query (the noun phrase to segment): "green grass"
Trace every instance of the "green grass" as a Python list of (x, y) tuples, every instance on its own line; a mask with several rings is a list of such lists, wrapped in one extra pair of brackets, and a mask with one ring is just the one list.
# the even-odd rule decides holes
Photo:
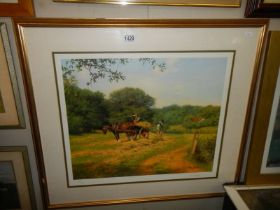
[(156, 175), (157, 174), (165, 174), (173, 172), (167, 168), (165, 164), (164, 166), (164, 163), (159, 163), (155, 165), (153, 169)]
[(71, 136), (70, 139), (71, 150), (72, 152), (83, 151), (86, 149), (89, 150), (100, 150), (113, 149), (117, 147), (117, 145), (115, 145), (105, 144), (112, 140), (112, 137), (108, 135), (98, 134), (82, 134), (84, 135), (76, 136)]
[[(74, 179), (123, 176), (127, 176), (151, 174), (157, 174), (176, 173), (171, 166), (172, 162), (165, 161), (164, 158), (174, 153), (180, 157), (182, 156), (185, 164), (191, 164), (195, 166), (196, 170), (203, 171), (212, 169), (212, 162), (208, 163), (200, 163), (188, 155), (191, 148), (193, 138), (193, 134), (182, 134), (176, 133), (168, 134), (164, 134), (160, 137), (153, 133), (150, 133), (150, 139), (141, 138), (134, 141), (130, 141), (126, 139), (125, 135), (121, 135), (121, 142), (117, 142), (111, 133), (104, 134), (99, 132), (96, 133), (87, 134), (70, 136), (71, 151), (72, 157), (72, 162)], [(144, 164), (152, 164), (147, 166)], [(207, 134), (203, 134), (202, 135), (207, 136)], [(179, 170), (185, 170), (183, 168)]]

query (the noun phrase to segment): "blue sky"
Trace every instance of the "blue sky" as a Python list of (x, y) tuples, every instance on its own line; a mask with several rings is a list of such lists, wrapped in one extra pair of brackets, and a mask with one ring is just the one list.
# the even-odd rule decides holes
[[(126, 87), (136, 87), (142, 89), (149, 95), (155, 98), (155, 107), (162, 107), (175, 104), (180, 105), (220, 105), (222, 99), (226, 72), (228, 64), (228, 57), (224, 56), (206, 56), (210, 53), (205, 53), (205, 56), (189, 56), (185, 54), (181, 57), (170, 57), (154, 58), (159, 62), (164, 62), (166, 65), (166, 69), (162, 72), (157, 69), (152, 69), (151, 65), (147, 64), (143, 65), (138, 58), (130, 58), (128, 64), (115, 66), (113, 68), (123, 73), (126, 77), (126, 79), (122, 81), (110, 83), (106, 78), (100, 79), (95, 83), (88, 85), (89, 75), (87, 71), (83, 71), (75, 73), (75, 76), (78, 81), (78, 86), (81, 88), (85, 88), (102, 92), (108, 97), (111, 92)], [(66, 63), (64, 59), (61, 64)]]

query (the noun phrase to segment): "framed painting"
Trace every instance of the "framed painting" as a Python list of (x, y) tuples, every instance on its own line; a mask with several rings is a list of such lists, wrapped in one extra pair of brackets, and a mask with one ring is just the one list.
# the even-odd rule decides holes
[(237, 210), (238, 209), (246, 210), (255, 209), (261, 209), (265, 208), (270, 209), (279, 209), (279, 198), (280, 186), (278, 185), (271, 186), (267, 185), (267, 186), (264, 185), (260, 186), (234, 185), (226, 185), (224, 187), (228, 197), (229, 197), (231, 202), (233, 203)]
[(175, 0), (177, 1), (169, 0), (154, 0), (150, 1), (146, 0), (128, 0), (124, 1), (120, 0), (52, 0), (55, 2), (79, 3), (91, 3), (108, 4), (112, 4), (129, 5), (127, 4), (136, 5), (151, 5), (172, 6), (187, 6), (206, 7), (240, 7), (241, 3), (241, 0)]
[(33, 4), (32, 0), (0, 0), (0, 16), (9, 17), (13, 17), (30, 16), (34, 16), (34, 11)]
[(0, 128), (19, 127), (24, 127), (24, 122), (22, 108), (17, 84), (17, 80), (12, 57), (10, 45), (9, 43), (7, 30), (5, 24), (0, 22)]
[(280, 1), (278, 0), (248, 0), (247, 3), (247, 5), (245, 11), (245, 17), (265, 17), (276, 18), (280, 17)]
[(0, 147), (0, 208), (3, 209), (10, 210), (14, 209), (27, 210), (36, 209), (35, 204), (34, 198), (34, 194), (32, 188), (32, 182), (29, 164), (28, 159), (27, 149), (24, 147)]
[[(21, 55), (35, 140), (41, 168), (42, 183), (47, 207), (54, 208), (73, 206), (100, 205), (123, 203), (223, 196), (222, 182), (237, 181), (251, 102), (261, 48), (266, 29), (267, 20), (164, 20), (91, 20), (15, 19)], [(44, 34), (46, 42), (42, 42), (39, 38)]]
[(270, 32), (264, 67), (257, 105), (256, 115), (254, 121), (253, 133), (252, 134), (250, 151), (248, 161), (246, 183), (249, 184), (280, 184), (280, 160), (279, 125), (279, 105), (280, 93), (279, 95), (280, 83), (279, 75), (280, 63), (278, 57), (280, 52), (279, 48), (280, 44), (280, 32)]

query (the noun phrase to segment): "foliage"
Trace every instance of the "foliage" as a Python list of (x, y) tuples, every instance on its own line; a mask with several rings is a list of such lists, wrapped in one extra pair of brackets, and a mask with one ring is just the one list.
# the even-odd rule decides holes
[(106, 119), (108, 118), (108, 114), (107, 107), (105, 103), (104, 95), (99, 92), (93, 92), (86, 89), (82, 89), (78, 87), (71, 81), (65, 79), (64, 82), (65, 98), (67, 106), (67, 112), (69, 131), (70, 134), (79, 134), (87, 132), (91, 132), (94, 129), (101, 128), (102, 125), (106, 123)]
[(63, 69), (64, 75), (64, 77), (68, 78), (73, 75), (71, 74), (76, 71), (81, 71), (85, 70), (88, 71), (90, 76), (88, 84), (93, 83), (91, 82), (95, 83), (99, 78), (103, 78), (107, 77), (110, 82), (115, 81), (124, 80), (125, 76), (120, 72), (115, 69), (113, 67), (121, 64), (125, 64), (128, 62), (127, 59), (69, 59), (71, 60), (67, 61)]
[[(132, 59), (124, 58), (108, 58), (90, 59), (86, 59), (71, 59), (66, 61), (62, 67), (63, 71), (63, 75), (65, 79), (73, 78), (73, 73), (81, 71), (87, 71), (89, 74), (89, 80), (86, 84), (96, 83), (98, 79), (103, 78), (107, 78), (109, 82), (113, 82), (113, 81), (117, 82), (120, 80), (125, 80), (126, 76), (122, 72), (118, 70), (119, 67), (128, 63)], [(163, 71), (166, 69), (166, 65), (164, 62), (160, 62), (155, 59), (151, 58), (141, 58), (137, 60), (144, 65), (150, 65), (154, 71), (155, 70)]]
[[(163, 120), (165, 125), (165, 130), (171, 131), (172, 130), (177, 129), (173, 126), (179, 125), (183, 125), (185, 129), (186, 130), (203, 128), (204, 127), (209, 127), (217, 126), (218, 124), (220, 111), (220, 107), (218, 106), (211, 106), (213, 105), (205, 106), (198, 106), (186, 105), (184, 106), (173, 105), (165, 107), (164, 107), (160, 109), (155, 109), (155, 114), (153, 120), (156, 124), (159, 120)], [(180, 130), (183, 131), (182, 127)]]
[(197, 115), (189, 115), (185, 116), (184, 121), (183, 123), (186, 128), (191, 129), (195, 128), (196, 129), (204, 127), (214, 126), (218, 126), (220, 110), (220, 107), (216, 106), (208, 105), (210, 106), (201, 107), (196, 114)]
[[(155, 114), (154, 121), (157, 122), (162, 119), (165, 123), (165, 124), (172, 125), (181, 124), (183, 121), (185, 115), (187, 115), (189, 110), (186, 107), (182, 106), (175, 105), (171, 105), (171, 106), (164, 107), (160, 109), (156, 109), (155, 112)], [(187, 106), (190, 107), (192, 106)]]
[(215, 151), (216, 139), (216, 135), (212, 135), (211, 137), (210, 135), (206, 138), (199, 138), (198, 141), (196, 149), (194, 156), (195, 159), (200, 162), (209, 163), (213, 161)]
[[(85, 132), (89, 132), (95, 129), (99, 129), (104, 125), (110, 123), (118, 123), (132, 121), (134, 116), (137, 115), (140, 119), (140, 123), (148, 123), (143, 127), (149, 127), (151, 131), (155, 131), (156, 125), (160, 120), (164, 122), (163, 126), (163, 130), (172, 133), (192, 133), (194, 129), (199, 129), (200, 132), (209, 133), (216, 132), (219, 118), (220, 107), (216, 106), (190, 106), (192, 105), (182, 106), (174, 105), (161, 108), (154, 108), (155, 99), (150, 96), (140, 89), (128, 87), (114, 91), (110, 95), (107, 100), (101, 92), (94, 92), (90, 90), (78, 88), (74, 77), (64, 78), (64, 85), (69, 128), (70, 134), (80, 134)], [(207, 127), (212, 127), (212, 131), (205, 130)], [(203, 119), (200, 121), (195, 123), (194, 119)]]
[(124, 122), (131, 121), (132, 119), (132, 115), (136, 115), (141, 117), (139, 118), (142, 120), (150, 121), (152, 119), (153, 113), (153, 106), (155, 102), (154, 98), (148, 95), (142, 90), (138, 88), (127, 88), (129, 87), (112, 92), (109, 97), (108, 102), (109, 111), (110, 115), (109, 120), (111, 123)]
[(167, 131), (169, 133), (178, 133), (178, 134), (182, 133), (186, 133), (186, 131), (185, 127), (184, 127), (181, 125), (173, 125), (169, 126), (169, 127)]

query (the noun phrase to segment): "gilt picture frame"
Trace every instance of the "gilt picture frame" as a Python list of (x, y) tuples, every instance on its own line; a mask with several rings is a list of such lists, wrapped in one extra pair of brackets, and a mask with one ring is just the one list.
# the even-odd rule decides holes
[(90, 3), (105, 4), (109, 4), (130, 5), (148, 5), (169, 6), (186, 6), (207, 7), (230, 7), (235, 8), (240, 7), (241, 3), (241, 0), (217, 0), (213, 1), (209, 0), (201, 0), (197, 1), (193, 0), (178, 0), (174, 1), (168, 0), (155, 0), (151, 1), (141, 0), (130, 0), (126, 1), (116, 0), (53, 0), (54, 2), (69, 3)]
[(21, 101), (17, 82), (17, 78), (15, 70), (13, 57), (8, 36), (7, 28), (5, 23), (0, 22), (0, 57), (1, 55), (0, 64), (1, 65), (0, 72), (1, 77), (0, 78), (0, 128), (4, 129), (9, 128), (21, 128), (25, 127), (24, 117), (23, 114)]
[(245, 17), (246, 17), (255, 18), (253, 17), (259, 18), (257, 17), (275, 18), (280, 17), (280, 1), (276, 0), (248, 0), (247, 3), (245, 11)]
[[(222, 182), (238, 180), (244, 144), (252, 99), (252, 90), (255, 85), (261, 47), (266, 31), (267, 20), (95, 20), (15, 19), (26, 88), (33, 127), (36, 149), (41, 167), (40, 176), (45, 180), (42, 184), (46, 201), (45, 206), (49, 208), (116, 204), (163, 200), (169, 200), (223, 196)], [(205, 153), (206, 149), (202, 149), (200, 140), (205, 137), (205, 141), (214, 142), (214, 147), (209, 146), (214, 156), (208, 155), (213, 162), (207, 169), (199, 168), (200, 163), (188, 158), (199, 150)], [(180, 149), (186, 152), (174, 161), (181, 169), (176, 171), (174, 164), (167, 160), (168, 152), (179, 154)], [(201, 79), (207, 86), (196, 87), (194, 83), (188, 88), (184, 85)], [(48, 46), (37, 38), (42, 32), (48, 41)], [(87, 120), (80, 116), (91, 116), (87, 126), (79, 126)], [(214, 93), (219, 92), (219, 102), (208, 102), (214, 99)], [(135, 101), (140, 97), (145, 101), (144, 107)], [(216, 42), (205, 38), (205, 33), (210, 37), (217, 37)], [(173, 117), (179, 110), (185, 118)], [(44, 84), (48, 86), (48, 93), (42, 93)], [(123, 102), (114, 105), (114, 101), (124, 97)], [(192, 163), (193, 167), (189, 170), (185, 163)], [(130, 125), (124, 129), (119, 127), (124, 123)], [(129, 98), (133, 98), (130, 106), (126, 105)], [(171, 84), (172, 80), (177, 83), (176, 89)], [(208, 135), (211, 130), (211, 136), (216, 136), (212, 141)], [(207, 88), (209, 100), (204, 96)], [(184, 94), (194, 95), (193, 100)], [(42, 111), (47, 104), (49, 111)], [(198, 111), (187, 112), (184, 108)], [(75, 112), (84, 109), (84, 114)], [(90, 102), (83, 97), (94, 99)], [(54, 170), (58, 172), (54, 175), (50, 172)], [(187, 80), (193, 74), (193, 79)], [(205, 111), (205, 107), (212, 108)], [(39, 48), (41, 53), (36, 53)], [(216, 76), (210, 76), (209, 72)], [(71, 109), (83, 105), (77, 109)], [(104, 106), (108, 108), (107, 113)]]
[(278, 129), (278, 108), (279, 92), (278, 94), (279, 86), (279, 67), (280, 65), (278, 57), (279, 53), (280, 34), (277, 30), (269, 33), (268, 45), (266, 53), (265, 60), (258, 99), (251, 140), (250, 150), (248, 160), (245, 180), (247, 184), (279, 184), (280, 172), (278, 150), (279, 150)]
[(36, 208), (34, 193), (32, 183), (31, 173), (29, 163), (28, 155), (26, 147), (0, 147), (0, 186), (1, 192), (0, 201), (1, 199), (0, 205), (1, 209), (13, 209), (28, 210), (30, 209), (35, 210)]

